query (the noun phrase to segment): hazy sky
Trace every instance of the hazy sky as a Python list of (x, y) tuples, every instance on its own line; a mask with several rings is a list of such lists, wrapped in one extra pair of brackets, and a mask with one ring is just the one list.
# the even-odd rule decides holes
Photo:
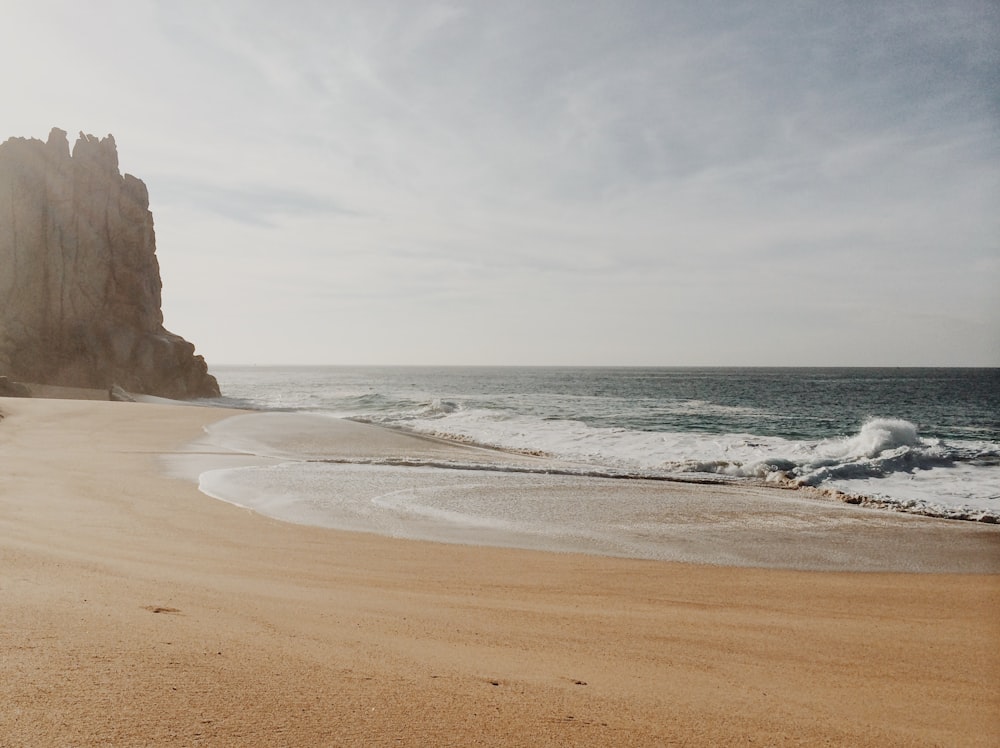
[(1000, 5), (996, 2), (702, 2), (638, 1), (332, 2), (198, 2), (0, 0), (0, 140), (13, 135), (45, 139), (51, 127), (116, 137), (122, 170), (142, 178), (149, 188), (164, 286), (165, 325), (195, 343), (210, 363), (766, 365), (1000, 365)]

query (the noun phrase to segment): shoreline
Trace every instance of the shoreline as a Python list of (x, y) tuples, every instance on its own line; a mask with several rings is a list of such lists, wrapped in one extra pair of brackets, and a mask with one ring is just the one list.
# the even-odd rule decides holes
[(167, 460), (170, 472), (198, 482), (204, 494), (276, 519), (299, 524), (422, 540), (654, 560), (823, 571), (884, 571), (1000, 573), (1000, 528), (971, 522), (940, 524), (940, 518), (852, 505), (811, 490), (718, 481), (712, 483), (606, 476), (583, 466), (316, 414), (288, 412), (247, 412), (213, 423), (206, 434)]
[(1000, 605), (1000, 575), (815, 572), (713, 566), (432, 543), (292, 525), (207, 498), (188, 480), (162, 475), (157, 455), (183, 450), (207, 425), (232, 415), (233, 411), (170, 405), (44, 400), (0, 400), (0, 454), (6, 467), (0, 481), (0, 541), (3, 644), (0, 731), (12, 744), (415, 745), (437, 744), (578, 745), (746, 744), (750, 739), (776, 745), (824, 742), (857, 745), (990, 745), (1000, 730), (1000, 636), (994, 614)]
[(597, 472), (654, 478), (713, 477), (746, 485), (792, 484), (848, 494), (840, 498), (870, 497), (866, 502), (922, 516), (1000, 522), (996, 491), (1000, 441), (989, 415), (998, 409), (996, 370), (958, 373), (948, 368), (905, 374), (897, 370), (833, 370), (770, 369), (764, 372), (720, 368), (686, 371), (667, 368), (597, 370), (575, 367), (559, 370), (517, 367), (468, 369), (441, 367), (317, 367), (261, 370), (255, 367), (234, 367), (222, 378), (234, 404), (252, 404), (278, 410), (315, 411), (491, 447), (581, 463)]

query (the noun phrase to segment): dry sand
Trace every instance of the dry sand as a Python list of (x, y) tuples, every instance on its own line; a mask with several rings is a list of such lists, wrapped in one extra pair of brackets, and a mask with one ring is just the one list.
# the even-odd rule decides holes
[(163, 476), (157, 455), (182, 447), (227, 412), (205, 408), (108, 402), (0, 399), (0, 669), (0, 746), (12, 746), (643, 745), (997, 745), (1000, 733), (1000, 575), (830, 573), (715, 567), (405, 541), (284, 524), (205, 497), (188, 481)]

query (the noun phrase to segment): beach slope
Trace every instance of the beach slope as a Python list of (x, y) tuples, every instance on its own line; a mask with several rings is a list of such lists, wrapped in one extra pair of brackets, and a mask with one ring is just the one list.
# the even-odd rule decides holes
[(100, 745), (218, 746), (433, 745), (995, 745), (1000, 734), (1000, 575), (833, 573), (720, 567), (418, 542), (286, 524), (207, 497), (190, 481), (165, 476), (159, 456), (182, 448), (230, 411), (194, 407), (92, 401), (0, 399), (0, 705), (0, 746)]

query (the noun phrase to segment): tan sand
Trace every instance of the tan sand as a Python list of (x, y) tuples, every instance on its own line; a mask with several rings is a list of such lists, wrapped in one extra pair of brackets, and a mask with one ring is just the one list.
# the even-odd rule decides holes
[(405, 541), (284, 524), (205, 497), (188, 481), (163, 477), (156, 455), (184, 445), (227, 412), (203, 408), (127, 403), (0, 399), (0, 659), (0, 746), (15, 746), (638, 745), (997, 745), (1000, 730), (1000, 575), (822, 573), (688, 565)]

